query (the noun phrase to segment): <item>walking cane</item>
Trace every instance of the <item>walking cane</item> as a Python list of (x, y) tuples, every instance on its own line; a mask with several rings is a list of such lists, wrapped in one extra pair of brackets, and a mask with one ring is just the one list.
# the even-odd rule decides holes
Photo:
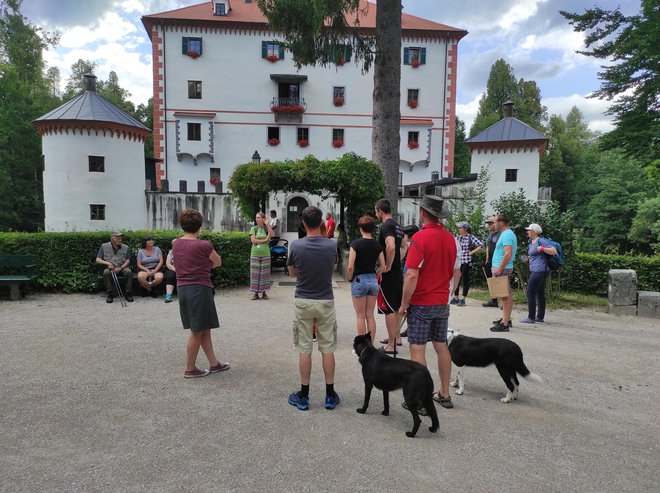
[(118, 279), (118, 277), (115, 271), (112, 271), (111, 273), (117, 292), (120, 303), (122, 307), (126, 307), (127, 305), (124, 295), (122, 291), (120, 283)]

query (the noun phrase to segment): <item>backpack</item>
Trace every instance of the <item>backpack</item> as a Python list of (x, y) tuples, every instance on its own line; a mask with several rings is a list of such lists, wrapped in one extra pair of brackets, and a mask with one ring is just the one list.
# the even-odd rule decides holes
[(549, 237), (543, 237), (550, 245), (556, 249), (557, 253), (555, 255), (545, 254), (548, 256), (547, 261), (548, 266), (551, 271), (558, 271), (563, 266), (564, 262), (564, 257), (563, 248), (561, 244), (553, 240)]

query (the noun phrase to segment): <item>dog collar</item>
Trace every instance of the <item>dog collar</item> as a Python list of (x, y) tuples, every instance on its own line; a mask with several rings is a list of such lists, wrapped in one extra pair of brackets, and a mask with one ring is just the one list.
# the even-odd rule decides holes
[(360, 359), (362, 355), (366, 350), (367, 348), (368, 350), (368, 346), (365, 346), (360, 352), (358, 356)]

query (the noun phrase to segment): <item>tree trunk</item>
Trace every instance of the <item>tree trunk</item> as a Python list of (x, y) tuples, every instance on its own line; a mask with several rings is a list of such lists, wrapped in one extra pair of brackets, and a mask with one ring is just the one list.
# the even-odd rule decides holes
[(373, 161), (381, 167), (387, 188), (387, 197), (390, 201), (393, 209), (397, 209), (400, 154), (400, 90), (401, 68), (401, 38), (402, 32), (401, 21), (402, 9), (401, 0), (380, 0), (378, 3), (376, 25), (376, 52), (374, 62), (373, 121), (372, 150)]

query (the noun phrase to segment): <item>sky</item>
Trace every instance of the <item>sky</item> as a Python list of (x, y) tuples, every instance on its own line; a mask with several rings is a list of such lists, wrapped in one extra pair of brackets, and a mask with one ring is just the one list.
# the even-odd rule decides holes
[[(548, 115), (566, 115), (574, 105), (581, 110), (592, 131), (608, 132), (612, 128), (609, 116), (603, 114), (610, 102), (587, 97), (601, 86), (597, 74), (603, 61), (581, 55), (575, 52), (583, 48), (584, 33), (576, 33), (558, 11), (581, 12), (596, 5), (604, 9), (620, 7), (624, 14), (635, 14), (640, 8), (640, 0), (402, 0), (403, 12), (466, 30), (469, 34), (459, 42), (457, 114), (470, 127), (477, 113), (479, 100), (484, 91), (491, 66), (501, 57), (512, 67), (516, 78), (536, 81), (541, 90), (542, 101), (548, 110)], [(72, 65), (80, 58), (98, 63), (96, 75), (105, 80), (111, 70), (117, 73), (120, 85), (131, 93), (130, 99), (137, 104), (146, 103), (152, 92), (151, 45), (141, 21), (142, 16), (201, 3), (196, 0), (24, 0), (21, 11), (28, 20), (50, 32), (57, 31), (61, 33), (60, 43), (43, 54), (49, 67), (59, 67), (64, 87)]]

